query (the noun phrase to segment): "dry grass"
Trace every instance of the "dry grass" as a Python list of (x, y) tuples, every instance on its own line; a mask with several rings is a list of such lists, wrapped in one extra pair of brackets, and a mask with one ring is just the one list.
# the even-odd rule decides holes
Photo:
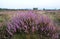
[[(39, 11), (35, 10), (31, 11), (33, 10), (28, 11), (30, 10), (21, 11), (23, 10), (19, 11), (1, 11), (0, 14), (7, 14), (6, 18), (7, 17), (9, 16), (9, 18), (15, 17), (16, 16), (20, 13), (27, 13), (31, 12), (40, 14), (47, 15), (54, 21), (55, 19), (60, 18), (60, 11), (41, 11), (37, 10)], [(0, 25), (1, 27), (1, 22)], [(56, 14), (53, 14), (54, 13)], [(59, 26), (59, 28), (60, 28), (60, 27)]]

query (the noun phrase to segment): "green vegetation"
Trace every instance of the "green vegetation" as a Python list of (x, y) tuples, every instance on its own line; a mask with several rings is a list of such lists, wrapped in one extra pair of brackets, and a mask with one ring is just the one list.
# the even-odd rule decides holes
[[(42, 36), (39, 34), (29, 34), (21, 33), (17, 33), (13, 35), (11, 39), (52, 39), (50, 37), (44, 36), (42, 37), (44, 38), (39, 38)], [(0, 27), (0, 37), (1, 35), (0, 39), (10, 39), (8, 38), (10, 37), (6, 36), (6, 30), (5, 32), (6, 27), (5, 22), (7, 22), (9, 19), (9, 15), (4, 14), (0, 14), (0, 22), (3, 23), (2, 27)], [(49, 13), (47, 12), (50, 17), (51, 15), (51, 20), (52, 18), (54, 22), (57, 21), (58, 21), (59, 24), (60, 22), (60, 17), (59, 19), (58, 14), (57, 16), (55, 12), (51, 12)], [(0, 9), (1, 12), (3, 10), (1, 9)], [(38, 8), (34, 9), (34, 10), (38, 10), (36, 9)], [(6, 10), (6, 9), (5, 8), (5, 10)], [(33, 16), (34, 16), (34, 15), (33, 14)], [(20, 20), (20, 19), (19, 18), (19, 20)], [(14, 20), (14, 22), (15, 22), (15, 21)], [(19, 22), (19, 21), (18, 20), (18, 22)], [(39, 21), (38, 20), (38, 22), (39, 22)], [(16, 24), (17, 24), (17, 23), (16, 22)], [(18, 25), (19, 25), (19, 24), (18, 23)]]
[(3, 22), (3, 20), (4, 19), (0, 18), (0, 22)]

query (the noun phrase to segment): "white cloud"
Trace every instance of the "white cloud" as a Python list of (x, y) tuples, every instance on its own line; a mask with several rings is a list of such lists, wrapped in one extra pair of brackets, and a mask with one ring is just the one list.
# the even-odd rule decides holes
[(31, 8), (35, 7), (42, 8), (60, 8), (60, 0), (0, 0), (0, 7), (5, 8)]

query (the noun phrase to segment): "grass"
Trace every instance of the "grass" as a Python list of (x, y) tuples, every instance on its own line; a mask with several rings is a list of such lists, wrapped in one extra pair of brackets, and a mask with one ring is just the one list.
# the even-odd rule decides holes
[[(30, 35), (20, 34), (16, 34), (11, 38), (14, 39), (39, 39), (39, 36), (34, 34), (35, 35)], [(56, 18), (55, 16), (55, 18), (53, 17), (55, 14), (52, 15), (51, 13), (51, 18), (54, 19), (57, 19), (57, 22), (58, 20), (60, 24), (60, 18)], [(3, 22), (5, 18), (2, 18), (6, 16), (1, 17), (0, 15), (0, 22)], [(5, 29), (5, 26), (4, 28), (0, 28), (1, 30), (0, 31), (3, 29)], [(46, 38), (48, 37), (45, 37), (42, 39)], [(57, 14), (56, 16), (58, 16)], [(50, 14), (49, 13), (49, 15), (50, 15)], [(56, 20), (55, 20), (55, 21), (56, 21)]]
[(25, 34), (16, 34), (11, 38), (14, 39), (26, 39), (26, 38)]
[(16, 34), (11, 38), (14, 39), (50, 39), (52, 38), (43, 36), (42, 38), (38, 36), (40, 35), (38, 34), (32, 34), (34, 35), (30, 34)]
[(1, 17), (0, 18), (0, 22), (3, 22), (4, 19)]

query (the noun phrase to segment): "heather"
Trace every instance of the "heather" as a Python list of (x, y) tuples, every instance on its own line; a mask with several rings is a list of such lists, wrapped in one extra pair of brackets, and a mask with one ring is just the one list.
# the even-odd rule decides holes
[(22, 39), (58, 39), (58, 35), (56, 31), (56, 28), (52, 20), (46, 15), (33, 13), (34, 12), (31, 12), (27, 13), (20, 13), (14, 17), (12, 17), (8, 22), (7, 20), (5, 31), (6, 32), (5, 35), (7, 37), (13, 39), (13, 35), (14, 36), (16, 35), (19, 36), (16, 38), (14, 37), (16, 39), (18, 39), (18, 37), (21, 38)]

